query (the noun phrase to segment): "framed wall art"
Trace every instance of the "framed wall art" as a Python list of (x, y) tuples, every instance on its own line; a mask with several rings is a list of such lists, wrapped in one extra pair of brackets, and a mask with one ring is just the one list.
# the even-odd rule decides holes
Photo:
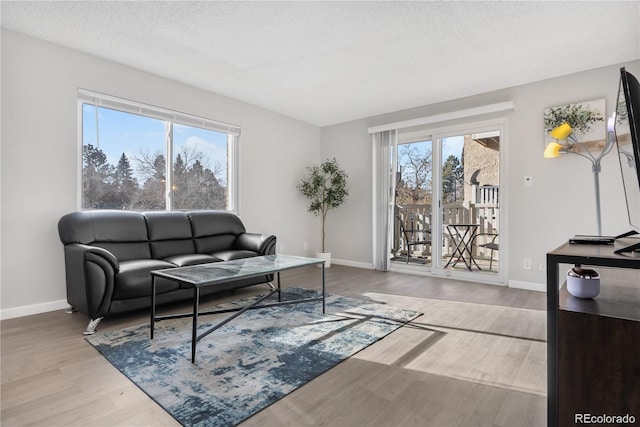
[[(572, 127), (575, 137), (591, 151), (596, 151), (601, 150), (605, 147), (606, 141), (606, 100), (600, 99), (551, 107), (544, 110), (544, 122), (545, 138), (544, 142), (545, 146), (550, 142), (556, 140), (548, 134), (549, 132), (564, 123), (568, 123)], [(581, 149), (578, 145), (575, 149)]]

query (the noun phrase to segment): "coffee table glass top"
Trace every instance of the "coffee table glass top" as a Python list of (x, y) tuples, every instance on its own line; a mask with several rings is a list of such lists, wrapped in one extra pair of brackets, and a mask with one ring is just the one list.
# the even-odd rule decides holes
[(152, 271), (151, 274), (160, 277), (164, 277), (197, 287), (244, 278), (259, 276), (307, 265), (324, 264), (324, 259), (302, 257), (278, 254), (203, 264)]

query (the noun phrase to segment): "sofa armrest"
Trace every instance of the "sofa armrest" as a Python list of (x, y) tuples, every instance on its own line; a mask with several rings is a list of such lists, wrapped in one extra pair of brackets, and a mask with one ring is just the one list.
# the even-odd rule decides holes
[(234, 242), (234, 249), (254, 251), (263, 255), (268, 255), (275, 254), (276, 242), (276, 236), (256, 233), (241, 233)]
[(115, 256), (111, 252), (106, 249), (100, 247), (87, 245), (83, 245), (79, 244), (78, 246), (83, 247), (85, 254), (85, 259), (87, 258), (89, 253), (90, 254), (96, 255), (100, 258), (102, 258), (109, 263), (115, 272), (119, 271), (119, 262)]
[(99, 247), (75, 243), (65, 245), (65, 264), (67, 288), (67, 300), (71, 306), (92, 319), (103, 316), (108, 312), (114, 290), (114, 277), (119, 268), (119, 263), (115, 256), (107, 250)]

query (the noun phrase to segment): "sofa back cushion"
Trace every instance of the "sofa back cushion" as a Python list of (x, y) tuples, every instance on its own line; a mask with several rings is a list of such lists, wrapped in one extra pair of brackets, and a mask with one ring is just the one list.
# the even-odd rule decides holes
[(163, 259), (175, 255), (195, 254), (195, 250), (190, 220), (188, 214), (184, 212), (174, 211), (157, 211), (155, 212), (148, 212), (143, 214), (146, 219), (151, 250), (151, 256), (155, 259)]
[(63, 244), (77, 243), (101, 247), (110, 251), (118, 260), (123, 261), (134, 259), (149, 259), (151, 256), (145, 219), (141, 214), (137, 212), (114, 210), (96, 210), (94, 211), (83, 211), (67, 214), (60, 219), (58, 226), (60, 238)]
[(231, 212), (223, 211), (194, 211), (189, 213), (196, 252), (203, 254), (209, 254), (220, 251), (232, 249), (237, 236), (245, 232), (245, 228), (239, 217)]

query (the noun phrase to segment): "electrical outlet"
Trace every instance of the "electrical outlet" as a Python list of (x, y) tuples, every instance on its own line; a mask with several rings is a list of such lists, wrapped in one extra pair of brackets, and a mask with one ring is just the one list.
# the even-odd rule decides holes
[(529, 187), (533, 186), (533, 177), (530, 175), (525, 175), (523, 179), (524, 186), (528, 186)]
[(532, 268), (532, 261), (530, 258), (527, 258), (523, 259), (523, 268), (526, 270), (531, 270)]
[(284, 245), (282, 244), (280, 244), (279, 249), (279, 253), (282, 253), (280, 254), (284, 253)]
[(545, 272), (546, 270), (546, 268), (544, 263), (540, 263), (538, 266), (538, 271), (541, 272)]
[(303, 244), (303, 248), (304, 250), (308, 250), (308, 242), (304, 242)]

